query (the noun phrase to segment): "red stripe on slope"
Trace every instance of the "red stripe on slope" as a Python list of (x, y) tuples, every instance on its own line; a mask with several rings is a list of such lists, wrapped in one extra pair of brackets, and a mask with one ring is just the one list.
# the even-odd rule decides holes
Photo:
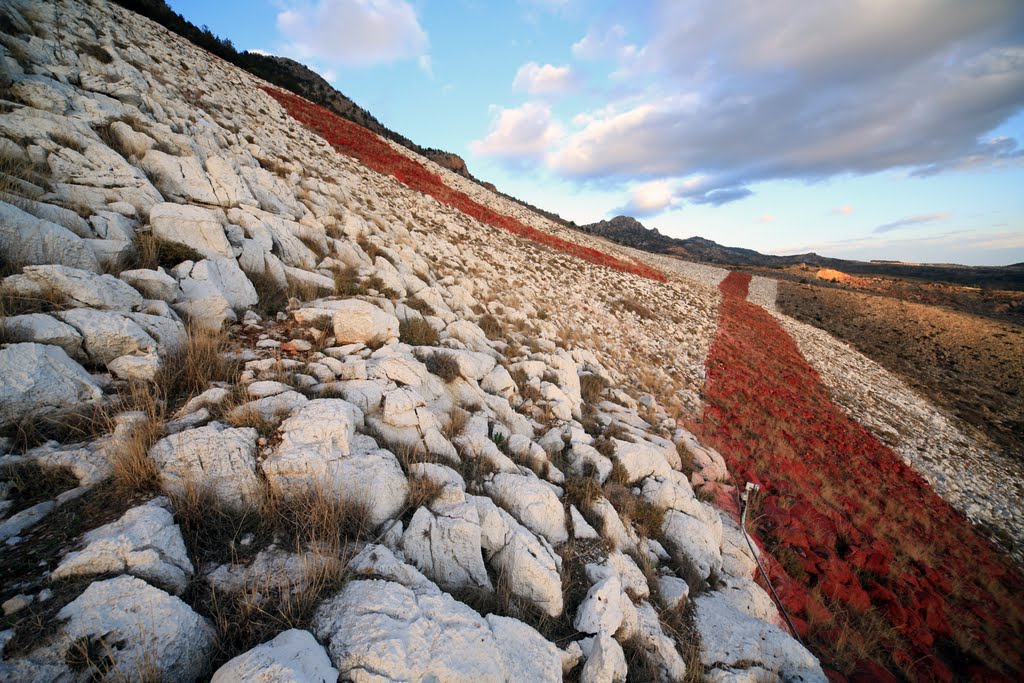
[(503, 215), (473, 200), (465, 194), (446, 185), (437, 174), (431, 172), (422, 164), (396, 150), (376, 134), (296, 95), (270, 88), (261, 88), (282, 105), (290, 115), (319, 134), (338, 151), (354, 158), (372, 169), (392, 176), (407, 186), (430, 196), (482, 222), (596, 264), (662, 282), (666, 279), (662, 273), (640, 262), (627, 262), (592, 248), (580, 245), (536, 229), (508, 216)]
[(804, 359), (794, 341), (766, 310), (745, 300), (751, 276), (733, 272), (720, 284), (722, 299), (719, 328), (709, 354), (701, 437), (723, 454), (737, 477), (760, 483), (767, 495), (754, 513), (757, 534), (772, 556), (769, 563), (771, 577), (808, 643), (835, 680), (892, 680), (891, 676), (916, 680), (1006, 680), (1022, 676), (1024, 613), (1021, 573), (892, 451), (835, 405), (814, 369)]

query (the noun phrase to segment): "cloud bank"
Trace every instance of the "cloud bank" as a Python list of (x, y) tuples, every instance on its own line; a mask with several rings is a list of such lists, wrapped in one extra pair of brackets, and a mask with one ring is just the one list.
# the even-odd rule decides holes
[[(428, 38), (412, 5), (402, 0), (320, 0), (314, 3), (306, 2), (291, 4), (277, 15), (277, 28), (287, 42), (286, 52), (299, 58), (314, 59), (345, 66), (368, 66), (424, 56), (428, 45)], [(419, 67), (425, 68), (422, 59)], [(429, 57), (426, 64), (429, 70)]]
[[(563, 114), (571, 123), (558, 138), (548, 136), (543, 155), (531, 148), (531, 158), (565, 179), (631, 187), (639, 182), (699, 176), (703, 179), (699, 194), (678, 185), (666, 207), (680, 200), (716, 206), (751, 195), (750, 185), (761, 181), (791, 179), (811, 182), (842, 175), (863, 175), (900, 167), (921, 176), (1024, 158), (1018, 139), (985, 137), (1024, 106), (1024, 4), (1016, 0), (922, 0), (911, 2), (824, 0), (779, 0), (769, 3), (740, 0), (693, 1), (666, 0), (655, 3), (647, 23), (654, 29), (643, 41), (632, 40), (623, 25), (591, 30), (570, 48), (575, 59), (592, 63), (611, 62), (614, 89), (602, 78), (609, 100), (594, 109)], [(522, 83), (531, 82), (521, 68)]]

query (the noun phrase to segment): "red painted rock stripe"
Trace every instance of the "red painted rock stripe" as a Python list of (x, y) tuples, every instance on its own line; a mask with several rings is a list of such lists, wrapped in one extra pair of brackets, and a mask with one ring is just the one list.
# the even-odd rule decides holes
[(465, 194), (446, 185), (437, 174), (431, 172), (422, 164), (396, 150), (376, 134), (296, 95), (271, 88), (261, 88), (282, 105), (290, 115), (319, 134), (338, 151), (354, 158), (376, 171), (390, 175), (409, 187), (428, 195), (482, 222), (542, 244), (592, 263), (662, 282), (667, 280), (662, 273), (640, 262), (627, 262), (595, 249), (580, 245), (536, 229), (508, 216), (503, 215), (473, 200)]
[(768, 312), (746, 300), (750, 275), (732, 272), (720, 285), (722, 296), (719, 327), (708, 356), (704, 415), (698, 430), (703, 439), (722, 453), (738, 479), (759, 482), (767, 493), (758, 513), (757, 532), (763, 546), (771, 551), (770, 572), (788, 610), (834, 680), (885, 680), (893, 674), (914, 680), (1007, 680), (1021, 676), (1024, 622), (1020, 572), (892, 451), (835, 405), (814, 369), (805, 360), (793, 340)]

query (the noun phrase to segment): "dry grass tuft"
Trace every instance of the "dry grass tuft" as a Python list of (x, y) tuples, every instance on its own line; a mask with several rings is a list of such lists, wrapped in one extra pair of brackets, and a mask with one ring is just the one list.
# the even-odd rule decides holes
[(304, 495), (285, 497), (274, 491), (268, 496), (265, 514), (272, 525), (285, 537), (285, 545), (298, 548), (314, 548), (329, 554), (340, 553), (351, 541), (371, 541), (374, 529), (371, 523), (369, 506), (361, 501), (346, 500), (331, 491), (326, 484), (320, 484)]
[(440, 342), (440, 338), (438, 333), (424, 318), (411, 318), (400, 322), (399, 334), (400, 340), (404, 343), (415, 346), (437, 346)]
[(410, 308), (425, 316), (434, 314), (434, 309), (430, 304), (415, 296), (411, 296), (406, 299), (405, 304)]
[(283, 287), (269, 275), (265, 272), (261, 273), (246, 273), (257, 294), (259, 300), (254, 310), (264, 318), (273, 317), (277, 313), (286, 309), (288, 302), (288, 287)]
[(134, 247), (134, 257), (125, 265), (129, 268), (144, 268), (154, 270), (161, 266), (170, 269), (185, 261), (191, 261), (198, 262), (204, 258), (202, 254), (189, 246), (174, 242), (159, 239), (150, 232), (137, 232)]
[(642, 320), (652, 320), (656, 317), (654, 312), (645, 305), (634, 299), (620, 298), (615, 301), (615, 306), (618, 310), (630, 312), (638, 317)]
[(409, 479), (409, 490), (406, 502), (406, 507), (410, 510), (415, 510), (425, 505), (429, 505), (440, 496), (444, 488), (442, 484), (428, 477), (413, 477)]
[(450, 413), (447, 420), (442, 429), (442, 433), (449, 441), (460, 435), (468, 422), (470, 417), (469, 413), (461, 408), (455, 407)]
[(429, 372), (441, 378), (446, 382), (450, 382), (460, 377), (459, 365), (454, 355), (443, 352), (439, 352), (433, 354), (426, 359), (425, 364)]
[(51, 500), (59, 494), (78, 486), (78, 480), (69, 468), (44, 466), (32, 459), (0, 467), (0, 480), (9, 486), (5, 497), (12, 503), (11, 514), (45, 501)]
[(595, 479), (586, 476), (582, 477), (567, 478), (565, 485), (565, 498), (566, 502), (574, 505), (582, 511), (589, 509), (592, 504), (604, 496), (604, 492), (599, 484)]
[(477, 322), (477, 324), (487, 337), (492, 340), (500, 340), (504, 334), (502, 325), (496, 317), (488, 313), (482, 316)]
[(580, 377), (582, 398), (588, 404), (597, 405), (602, 399), (602, 393), (608, 386), (607, 381), (599, 375), (587, 373)]
[(190, 398), (208, 389), (212, 382), (235, 382), (239, 373), (239, 364), (226, 357), (229, 339), (227, 332), (211, 330), (191, 323), (187, 329), (187, 338), (181, 348), (167, 356), (161, 365), (155, 384), (163, 394), (169, 412), (179, 407)]
[(355, 296), (363, 293), (364, 289), (361, 284), (357, 268), (350, 266), (345, 266), (347, 267), (335, 269), (333, 275), (335, 290), (335, 294), (342, 296)]
[(106, 432), (106, 405), (88, 403), (74, 409), (58, 413), (48, 412), (33, 412), (25, 414), (20, 420), (6, 429), (3, 435), (13, 438), (12, 451), (17, 453), (24, 452), (52, 440), (64, 444), (90, 440)]

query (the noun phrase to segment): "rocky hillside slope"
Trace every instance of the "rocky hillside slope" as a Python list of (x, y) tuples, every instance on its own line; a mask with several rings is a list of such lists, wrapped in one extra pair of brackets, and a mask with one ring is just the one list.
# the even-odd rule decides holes
[[(0, 251), (3, 255), (0, 367), (0, 569), (5, 628), (0, 634), (3, 680), (240, 680), (271, 671), (276, 680), (563, 680), (826, 680), (821, 661), (790, 635), (768, 593), (754, 579), (757, 565), (729, 503), (736, 493), (724, 457), (695, 436), (726, 271), (642, 253), (567, 229), (446, 169), (260, 81), (144, 18), (104, 1), (17, 2), (0, 5)], [(950, 459), (965, 438), (948, 424), (936, 443), (935, 409), (923, 401), (909, 412), (892, 400), (849, 407), (858, 419), (886, 416), (878, 432), (907, 452), (926, 442), (928, 456)], [(803, 353), (836, 372), (856, 354), (808, 345)], [(841, 680), (861, 662), (827, 653), (829, 676)], [(750, 296), (769, 305), (773, 294), (757, 281)], [(1015, 662), (993, 659), (986, 670), (1011, 670)]]

